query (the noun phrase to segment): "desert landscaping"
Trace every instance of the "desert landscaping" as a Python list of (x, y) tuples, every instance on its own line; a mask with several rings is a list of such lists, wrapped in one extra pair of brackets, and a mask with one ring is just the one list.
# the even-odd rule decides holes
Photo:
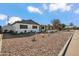
[(37, 34), (30, 36), (22, 37), (18, 38), (20, 37), (13, 37), (12, 39), (10, 35), (10, 38), (3, 38), (2, 43), (2, 48), (1, 55), (12, 56), (57, 56), (58, 55), (60, 51), (63, 47), (67, 41), (69, 37), (73, 34), (73, 31), (58, 31), (60, 32), (52, 33), (43, 33)]

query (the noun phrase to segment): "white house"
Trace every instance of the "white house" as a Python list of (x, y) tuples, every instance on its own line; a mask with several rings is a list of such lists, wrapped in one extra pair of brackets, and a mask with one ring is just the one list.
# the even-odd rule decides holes
[(74, 26), (66, 25), (65, 29), (66, 28), (70, 28), (69, 29), (76, 27)]
[(9, 25), (6, 25), (2, 27), (2, 31), (5, 32), (5, 31), (10, 32), (8, 31), (13, 30), (14, 32), (14, 30), (13, 26)]
[(13, 30), (15, 32), (19, 33), (24, 32), (28, 32), (32, 31), (35, 32), (39, 32), (40, 30), (40, 25), (32, 20), (23, 20), (21, 21), (17, 21), (14, 23), (10, 25), (7, 25), (3, 27), (3, 32), (6, 30), (11, 31), (9, 30)]

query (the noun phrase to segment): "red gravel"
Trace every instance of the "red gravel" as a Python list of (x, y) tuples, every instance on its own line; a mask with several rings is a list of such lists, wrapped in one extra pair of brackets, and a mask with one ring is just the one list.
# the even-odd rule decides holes
[(35, 56), (50, 56), (54, 55), (52, 56), (56, 55), (54, 56), (58, 55), (58, 54), (65, 44), (68, 39), (72, 33), (73, 32), (58, 32), (58, 33), (44, 34), (39, 34), (32, 36), (28, 37), (16, 38), (7, 39), (3, 39), (2, 46), (2, 55), (7, 55), (18, 56), (16, 55), (25, 56), (30, 56), (28, 55)]

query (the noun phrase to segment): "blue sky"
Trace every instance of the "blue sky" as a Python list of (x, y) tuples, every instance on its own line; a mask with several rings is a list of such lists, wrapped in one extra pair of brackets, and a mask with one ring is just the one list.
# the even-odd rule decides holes
[[(68, 24), (72, 22), (73, 23), (75, 23), (73, 24), (79, 26), (79, 4), (77, 3), (73, 3), (69, 4), (65, 3), (61, 4), (62, 3), (48, 3), (50, 4), (46, 3), (3, 3), (1, 4), (0, 2), (0, 25), (5, 25), (6, 23), (6, 19), (9, 19), (8, 22), (10, 22), (8, 23), (13, 22), (17, 20), (24, 19), (26, 20), (31, 19), (39, 23), (40, 24), (51, 24), (51, 20), (56, 19), (60, 19), (61, 23), (64, 23), (68, 25)], [(9, 15), (9, 18), (8, 17)]]

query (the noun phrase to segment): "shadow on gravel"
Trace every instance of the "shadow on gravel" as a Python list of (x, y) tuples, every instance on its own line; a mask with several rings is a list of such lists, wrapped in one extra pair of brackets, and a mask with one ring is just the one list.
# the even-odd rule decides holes
[[(28, 37), (38, 34), (51, 34), (49, 33), (32, 33), (20, 34), (13, 34), (7, 33), (3, 33), (3, 38), (1, 39), (6, 39), (17, 38)], [(72, 31), (58, 31), (60, 32), (55, 32), (55, 33), (64, 32), (74, 32)], [(54, 33), (53, 33), (53, 34), (54, 34)]]
[(7, 39), (16, 38), (28, 37), (35, 35), (35, 33), (23, 34), (14, 35), (9, 33), (3, 33), (3, 39)]

